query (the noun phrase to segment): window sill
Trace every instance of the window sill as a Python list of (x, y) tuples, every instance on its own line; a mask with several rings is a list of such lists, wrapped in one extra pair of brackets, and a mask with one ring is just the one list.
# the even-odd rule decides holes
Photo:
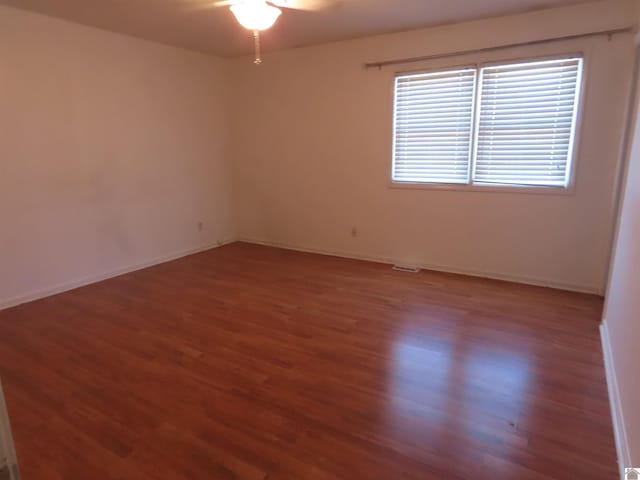
[(575, 195), (575, 188), (573, 184), (567, 187), (548, 187), (526, 186), (519, 186), (511, 185), (505, 186), (492, 184), (484, 185), (458, 184), (440, 184), (401, 182), (396, 182), (389, 179), (388, 187), (392, 189), (409, 189), (420, 190), (443, 191), (483, 192), (488, 193), (503, 193), (532, 194), (551, 195), (570, 196)]

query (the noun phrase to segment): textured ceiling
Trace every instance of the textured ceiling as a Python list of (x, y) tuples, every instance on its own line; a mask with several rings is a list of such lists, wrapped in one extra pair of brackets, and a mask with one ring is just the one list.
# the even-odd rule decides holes
[[(211, 7), (211, 1), (203, 0), (0, 0), (1, 4), (34, 11), (80, 23), (168, 44), (223, 56), (235, 56), (252, 53), (252, 42), (250, 34), (239, 26), (227, 8)], [(264, 35), (264, 50), (289, 48), (369, 35), (410, 29), (577, 3), (582, 0), (343, 0), (334, 8), (318, 12), (285, 10), (275, 27)]]

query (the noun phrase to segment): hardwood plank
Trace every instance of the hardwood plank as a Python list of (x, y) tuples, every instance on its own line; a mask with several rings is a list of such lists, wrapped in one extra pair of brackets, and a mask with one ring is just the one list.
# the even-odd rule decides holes
[(237, 243), (0, 312), (0, 371), (12, 420), (17, 451), (25, 480), (130, 479), (142, 480), (223, 479), (270, 480), (293, 479), (469, 479), (609, 480), (618, 475), (598, 328), (603, 303), (600, 297), (437, 272), (401, 273), (385, 265)]

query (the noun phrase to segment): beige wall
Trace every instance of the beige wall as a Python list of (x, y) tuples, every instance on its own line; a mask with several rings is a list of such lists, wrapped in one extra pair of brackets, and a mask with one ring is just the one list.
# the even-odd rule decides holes
[(119, 272), (234, 238), (232, 217), (229, 142), (229, 62), (0, 6), (0, 307), (5, 306)]
[[(619, 451), (622, 466), (640, 466), (640, 376), (638, 369), (640, 362), (640, 102), (636, 101), (636, 116), (631, 138), (631, 149), (626, 177), (623, 187), (623, 196), (616, 242), (603, 324), (603, 339), (608, 369), (608, 377)], [(637, 88), (640, 90), (640, 79)]]
[(409, 69), (456, 65), (485, 60), (506, 59), (582, 51), (586, 58), (586, 83), (578, 150), (576, 190), (572, 196), (423, 190), (389, 188), (392, 124), (392, 92), (393, 68), (365, 71), (362, 62), (461, 50), (629, 26), (631, 2), (598, 3), (343, 42), (266, 54), (263, 65), (256, 69), (248, 58), (233, 59), (234, 96), (234, 164), (239, 237), (252, 241), (519, 280), (595, 292), (603, 292), (611, 240), (614, 181), (619, 158), (620, 136), (631, 77), (632, 34), (574, 41), (399, 67)]
[(624, 420), (629, 459), (628, 466), (640, 464), (640, 388), (640, 376), (638, 368), (640, 361), (640, 200), (640, 127), (640, 121), (635, 134), (635, 144), (632, 156), (622, 213), (620, 231), (617, 244), (612, 277), (609, 289), (605, 318), (608, 334), (620, 404), (621, 416)]

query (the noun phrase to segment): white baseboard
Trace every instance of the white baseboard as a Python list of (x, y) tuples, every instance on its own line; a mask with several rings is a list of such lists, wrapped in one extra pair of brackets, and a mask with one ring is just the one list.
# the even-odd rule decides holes
[(205, 251), (234, 242), (235, 238), (217, 243), (205, 245), (160, 256), (128, 266), (123, 267), (67, 282), (50, 287), (34, 291), (15, 297), (0, 299), (0, 310), (8, 308), (57, 294), (94, 283), (146, 268), (197, 253)]
[[(589, 286), (550, 281), (526, 276), (520, 276), (495, 272), (473, 270), (444, 265), (426, 264), (414, 265), (422, 269), (493, 279), (558, 289), (598, 295), (603, 295), (603, 289)], [(384, 257), (367, 255), (351, 252), (304, 247), (297, 245), (270, 241), (240, 236), (237, 241), (291, 250), (354, 259), (376, 262), (377, 263), (392, 264), (403, 263), (398, 259)]]
[(624, 478), (624, 467), (630, 467), (630, 455), (622, 409), (621, 405), (614, 362), (611, 349), (606, 319), (600, 324), (600, 330), (609, 398), (615, 439), (616, 448), (620, 473), (620, 478)]
[(18, 471), (16, 454), (12, 437), (11, 428), (5, 402), (2, 386), (0, 384), (0, 471), (4, 469), (9, 472), (10, 480), (18, 480), (17, 469)]
[[(57, 294), (114, 277), (204, 251), (238, 241), (297, 251), (390, 264), (399, 263), (398, 259), (360, 254), (355, 252), (351, 252), (304, 247), (291, 244), (269, 241), (246, 237), (236, 239), (229, 239), (217, 244), (210, 244), (157, 257), (129, 266), (74, 280), (14, 297), (0, 299), (0, 310)], [(449, 266), (429, 264), (416, 265), (423, 269), (501, 280), (586, 293), (602, 295), (602, 290), (594, 287), (562, 283), (527, 277), (493, 272), (472, 270)]]

